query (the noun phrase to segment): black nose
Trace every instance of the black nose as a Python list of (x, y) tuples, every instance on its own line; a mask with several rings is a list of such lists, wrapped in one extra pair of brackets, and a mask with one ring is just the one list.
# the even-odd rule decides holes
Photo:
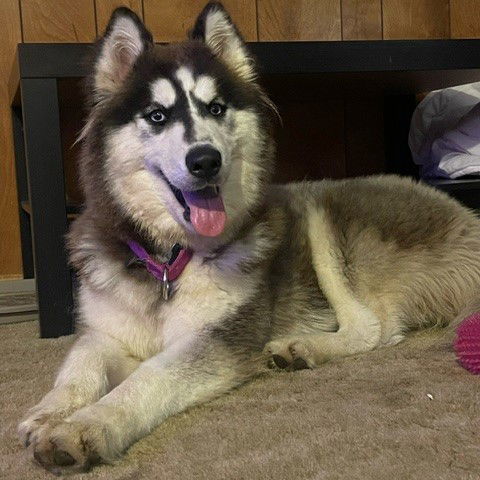
[(210, 146), (199, 146), (192, 149), (186, 156), (186, 165), (191, 174), (201, 179), (210, 180), (218, 174), (221, 166), (221, 155), (219, 151)]

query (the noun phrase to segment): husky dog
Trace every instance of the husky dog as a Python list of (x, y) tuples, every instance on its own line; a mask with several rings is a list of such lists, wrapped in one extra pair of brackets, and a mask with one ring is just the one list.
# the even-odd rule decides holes
[(230, 391), (263, 370), (265, 365), (290, 370), (316, 367), (334, 357), (345, 356), (400, 342), (409, 330), (449, 323), (475, 303), (480, 293), (480, 222), (475, 215), (443, 193), (410, 180), (389, 176), (273, 186), (269, 184), (274, 154), (272, 127), (276, 112), (256, 80), (255, 66), (232, 20), (219, 3), (209, 3), (201, 13), (187, 42), (158, 47), (137, 16), (126, 8), (116, 9), (98, 46), (90, 81), (90, 113), (83, 133), (84, 147), (80, 170), (86, 199), (85, 209), (69, 233), (70, 258), (79, 275), (79, 336), (63, 365), (54, 386), (19, 426), (20, 436), (40, 464), (56, 473), (83, 471), (98, 462), (110, 462), (171, 415)]

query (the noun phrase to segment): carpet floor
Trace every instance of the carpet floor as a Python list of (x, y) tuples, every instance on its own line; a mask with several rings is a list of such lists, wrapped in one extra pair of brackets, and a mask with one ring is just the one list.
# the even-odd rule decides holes
[[(268, 374), (224, 397), (171, 418), (131, 448), (116, 465), (97, 467), (87, 474), (74, 475), (79, 479), (255, 480), (259, 479), (384, 480), (420, 479), (425, 480), (480, 480), (480, 376), (475, 376), (458, 366), (451, 348), (451, 338), (444, 334), (430, 333), (415, 336), (398, 346), (332, 362), (314, 371), (284, 372)], [(16, 425), (27, 409), (38, 401), (51, 387), (55, 373), (74, 337), (39, 340), (36, 323), (0, 325), (1, 376), (0, 381), (0, 478), (20, 480), (54, 478), (34, 463), (16, 439)]]

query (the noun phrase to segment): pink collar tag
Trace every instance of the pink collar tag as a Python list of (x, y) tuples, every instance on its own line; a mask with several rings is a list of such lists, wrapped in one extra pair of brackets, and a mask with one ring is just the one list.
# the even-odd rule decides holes
[(183, 248), (176, 243), (172, 249), (172, 257), (168, 262), (162, 263), (156, 262), (139, 243), (132, 241), (128, 241), (127, 243), (130, 249), (134, 254), (145, 266), (149, 273), (162, 283), (162, 295), (165, 300), (169, 300), (171, 293), (170, 282), (176, 280), (181, 274), (193, 256), (193, 251), (187, 248)]

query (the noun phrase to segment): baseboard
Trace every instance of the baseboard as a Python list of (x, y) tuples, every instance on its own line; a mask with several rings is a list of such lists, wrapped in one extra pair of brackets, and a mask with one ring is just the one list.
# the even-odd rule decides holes
[(38, 312), (25, 312), (20, 314), (10, 314), (0, 315), (0, 325), (6, 325), (10, 324), (27, 322), (32, 321), (38, 321), (39, 317)]
[(35, 292), (35, 279), (0, 279), (0, 294), (8, 293), (31, 292), (31, 293)]
[(21, 279), (17, 280), (4, 280), (0, 281), (0, 324), (7, 324), (38, 320), (38, 307), (35, 288), (35, 283), (34, 279)]

